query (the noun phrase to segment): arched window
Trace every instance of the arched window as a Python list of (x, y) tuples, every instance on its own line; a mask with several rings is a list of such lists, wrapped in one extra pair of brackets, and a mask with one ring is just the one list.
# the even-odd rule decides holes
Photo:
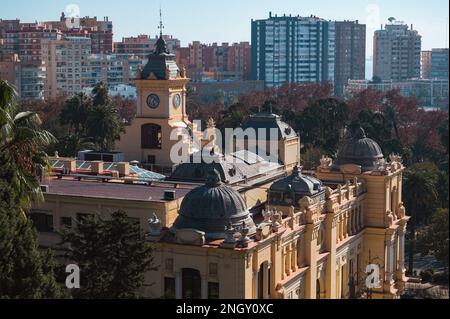
[(188, 268), (184, 268), (182, 271), (182, 299), (201, 299), (201, 278), (199, 270)]
[(162, 139), (162, 137), (161, 126), (160, 126), (156, 124), (144, 124), (141, 128), (141, 147), (145, 149), (161, 149)]

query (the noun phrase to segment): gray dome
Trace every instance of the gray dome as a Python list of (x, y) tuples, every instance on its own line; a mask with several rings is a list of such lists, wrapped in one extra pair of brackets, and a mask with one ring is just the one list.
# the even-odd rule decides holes
[(281, 179), (272, 184), (270, 188), (270, 192), (285, 193), (289, 192), (293, 192), (300, 195), (307, 196), (313, 196), (323, 191), (323, 186), (321, 181), (311, 176), (307, 176), (300, 173), (300, 170), (297, 165), (293, 170), (291, 175)]
[(333, 166), (335, 169), (339, 169), (340, 165), (349, 164), (353, 164), (360, 165), (363, 171), (373, 170), (376, 166), (377, 161), (384, 158), (384, 156), (380, 147), (374, 140), (367, 138), (363, 129), (359, 128), (354, 132), (353, 136), (342, 145), (337, 154), (336, 160)]
[(185, 196), (181, 204), (179, 215), (175, 221), (172, 229), (194, 229), (205, 232), (207, 239), (222, 239), (226, 237), (225, 232), (225, 228), (231, 223), (234, 228), (241, 228), (244, 222), (250, 230), (250, 234), (255, 232), (256, 228), (248, 210), (245, 202), (241, 195), (235, 190), (221, 182), (219, 173), (215, 170), (208, 172), (207, 180), (205, 185), (194, 189)]

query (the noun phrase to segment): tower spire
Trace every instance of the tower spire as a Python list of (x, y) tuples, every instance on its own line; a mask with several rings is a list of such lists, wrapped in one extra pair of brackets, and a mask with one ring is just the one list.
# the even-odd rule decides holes
[(164, 26), (162, 20), (162, 14), (161, 5), (160, 7), (159, 13), (160, 15), (160, 20), (158, 28), (160, 29), (160, 38), (162, 38)]

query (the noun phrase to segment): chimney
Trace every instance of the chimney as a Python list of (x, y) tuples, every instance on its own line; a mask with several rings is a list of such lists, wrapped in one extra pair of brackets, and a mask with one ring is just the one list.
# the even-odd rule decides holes
[(127, 162), (120, 162), (118, 163), (117, 164), (117, 169), (119, 172), (120, 177), (127, 176), (129, 175), (129, 163)]
[(269, 14), (269, 18), (273, 17), (272, 16), (272, 12), (270, 10)]
[(103, 174), (103, 168), (104, 170), (103, 161), (92, 161), (91, 164), (91, 172), (97, 175), (99, 175)]
[(64, 160), (64, 170), (68, 172), (69, 173), (75, 173), (76, 171), (76, 160), (72, 159), (67, 159), (69, 160)]

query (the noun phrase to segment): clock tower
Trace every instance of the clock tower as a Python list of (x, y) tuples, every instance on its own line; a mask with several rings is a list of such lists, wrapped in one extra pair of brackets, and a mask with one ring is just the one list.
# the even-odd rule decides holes
[[(127, 161), (137, 160), (143, 163), (171, 166), (178, 164), (173, 162), (170, 155), (172, 147), (181, 141), (191, 154), (192, 150), (191, 139), (187, 138), (182, 139), (181, 132), (194, 132), (198, 129), (189, 121), (186, 112), (186, 85), (188, 81), (184, 67), (180, 69), (175, 61), (175, 55), (169, 52), (161, 32), (160, 36), (156, 43), (154, 51), (148, 57), (148, 61), (144, 68), (137, 71), (135, 82), (137, 93), (137, 111), (136, 116), (131, 125), (126, 127), (126, 131), (116, 143), (117, 150), (123, 152)], [(177, 140), (170, 140), (174, 134), (179, 136)], [(162, 31), (162, 22), (159, 27)]]

